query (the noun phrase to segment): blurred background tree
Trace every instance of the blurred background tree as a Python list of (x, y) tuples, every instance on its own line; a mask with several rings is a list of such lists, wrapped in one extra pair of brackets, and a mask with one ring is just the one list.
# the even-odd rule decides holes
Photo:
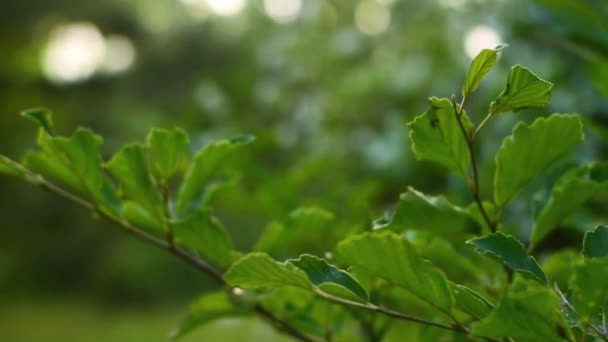
[[(17, 157), (30, 145), (36, 131), (15, 114), (28, 107), (43, 106), (53, 109), (59, 129), (67, 134), (79, 125), (89, 126), (105, 137), (104, 154), (109, 157), (123, 142), (141, 141), (152, 126), (185, 127), (198, 148), (213, 139), (248, 133), (257, 136), (257, 142), (243, 151), (225, 172), (227, 187), (216, 200), (215, 209), (241, 250), (249, 250), (268, 223), (289, 221), (298, 207), (320, 207), (334, 214), (329, 230), (368, 230), (410, 184), (429, 193), (446, 191), (461, 205), (469, 200), (465, 185), (432, 164), (414, 161), (409, 151), (406, 122), (426, 109), (428, 94), (457, 94), (471, 59), (480, 49), (507, 42), (510, 46), (467, 109), (478, 122), (488, 110), (479, 105), (501, 91), (508, 66), (520, 62), (556, 84), (549, 112), (580, 112), (589, 129), (584, 153), (573, 156), (570, 160), (604, 159), (608, 137), (608, 5), (604, 0), (432, 0), (171, 0), (137, 1), (109, 0), (97, 2), (28, 0), (0, 3), (0, 85), (2, 151)], [(0, 212), (3, 218), (0, 243), (0, 326), (8, 341), (162, 341), (192, 299), (212, 286), (208, 279), (161, 252), (121, 234), (106, 223), (92, 219), (88, 213), (8, 178), (0, 178)], [(218, 322), (199, 334), (211, 341), (274, 339), (267, 328), (248, 322)], [(571, 224), (557, 231), (544, 248), (557, 247), (603, 217), (597, 200)], [(498, 118), (482, 136), (481, 153), (489, 156), (495, 151), (514, 120), (532, 118), (543, 113), (526, 113)], [(538, 208), (514, 205), (512, 232), (526, 233)], [(530, 195), (543, 203), (550, 186)], [(549, 185), (559, 173), (559, 166), (543, 180)], [(491, 175), (492, 163), (485, 163), (483, 172)], [(227, 327), (238, 324), (239, 332)]]

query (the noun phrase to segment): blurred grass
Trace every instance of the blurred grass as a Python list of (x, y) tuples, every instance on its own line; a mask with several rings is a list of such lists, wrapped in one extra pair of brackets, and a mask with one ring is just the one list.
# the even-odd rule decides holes
[[(168, 309), (134, 309), (130, 305), (128, 310), (98, 307), (87, 302), (69, 301), (42, 301), (36, 302), (16, 303), (18, 302), (4, 303), (0, 309), (0, 341), (15, 342), (109, 342), (145, 341), (152, 342), (169, 341), (168, 334), (185, 314), (187, 307), (176, 307)], [(226, 319), (213, 322), (198, 329), (179, 341), (184, 342), (204, 341), (208, 342), (223, 341), (289, 341), (279, 336), (267, 325), (256, 319)]]

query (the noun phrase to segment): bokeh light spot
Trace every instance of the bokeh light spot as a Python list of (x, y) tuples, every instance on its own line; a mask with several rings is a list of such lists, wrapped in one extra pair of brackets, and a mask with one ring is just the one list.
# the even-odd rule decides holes
[(127, 71), (132, 66), (135, 61), (136, 53), (135, 47), (129, 38), (117, 35), (107, 37), (105, 42), (106, 46), (106, 52), (101, 67), (102, 71), (109, 74), (118, 74)]
[(52, 32), (43, 55), (42, 63), (43, 71), (47, 79), (55, 83), (73, 83), (85, 80), (94, 74), (98, 67), (104, 59), (106, 48), (105, 41), (103, 36), (96, 26), (90, 23), (84, 22), (78, 23), (67, 24), (57, 28)]
[(231, 16), (236, 14), (241, 11), (245, 4), (245, 0), (205, 0), (206, 3), (211, 10), (216, 14), (222, 16)]
[(263, 2), (265, 12), (269, 17), (278, 23), (285, 24), (291, 22), (297, 18), (299, 14), (302, 7), (302, 0), (264, 0), (264, 4)]
[(464, 43), (465, 52), (471, 59), (478, 55), (481, 50), (488, 48), (494, 48), (501, 43), (501, 39), (498, 33), (492, 28), (488, 26), (484, 25), (479, 25), (474, 27), (466, 33)]
[(374, 0), (362, 0), (357, 6), (355, 13), (355, 23), (357, 27), (362, 33), (370, 35), (377, 35), (386, 31), (390, 25), (391, 17), (391, 13), (388, 7)]

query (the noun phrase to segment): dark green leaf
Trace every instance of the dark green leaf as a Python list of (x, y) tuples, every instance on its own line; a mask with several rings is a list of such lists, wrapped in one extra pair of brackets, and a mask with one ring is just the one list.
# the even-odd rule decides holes
[(347, 272), (327, 263), (325, 260), (312, 255), (302, 255), (297, 259), (292, 259), (287, 261), (305, 272), (310, 280), (315, 286), (320, 287), (324, 284), (336, 284), (348, 290), (358, 297), (362, 302), (367, 302), (369, 299), (367, 292), (359, 282), (359, 281), (352, 276)]
[[(408, 192), (400, 194), (400, 200), (395, 210), (395, 212), (390, 222), (386, 227), (394, 231), (400, 232), (408, 229), (430, 231), (440, 234), (442, 233), (459, 232), (479, 233), (481, 228), (476, 220), (466, 213), (464, 209), (454, 205), (449, 202), (442, 196), (431, 196), (425, 195), (409, 186)], [(382, 228), (381, 225), (376, 228)]]
[(497, 308), (479, 322), (473, 323), (470, 334), (474, 336), (480, 336), (497, 339), (510, 338), (518, 342), (533, 342), (574, 341), (572, 333), (562, 313), (559, 299), (553, 291), (547, 287), (541, 286), (534, 282), (527, 282), (518, 278), (515, 283), (509, 287), (498, 304)]
[(465, 286), (449, 282), (450, 289), (454, 297), (456, 310), (457, 309), (467, 314), (476, 319), (480, 319), (488, 315), (493, 310), (494, 306), (486, 299), (478, 293)]
[(504, 112), (515, 111), (528, 108), (542, 108), (546, 106), (550, 100), (551, 96), (551, 91), (553, 84), (540, 78), (528, 69), (519, 65), (515, 65), (511, 69), (506, 87), (496, 100), (491, 103), (489, 112), (493, 115), (499, 114)]
[(339, 243), (336, 250), (338, 259), (347, 264), (363, 268), (376, 276), (384, 279), (395, 285), (403, 288), (413, 295), (444, 312), (449, 312), (453, 304), (453, 298), (448, 286), (445, 275), (426, 260), (416, 254), (415, 248), (404, 238), (389, 231), (368, 233), (353, 236)]
[(524, 246), (520, 241), (511, 235), (506, 235), (501, 232), (497, 232), (478, 238), (466, 242), (475, 246), (478, 253), (483, 254), (489, 253), (503, 261), (507, 266), (516, 271), (527, 273), (544, 284), (548, 283), (546, 276), (534, 258), (528, 255)]
[(238, 260), (224, 273), (224, 278), (229, 285), (236, 287), (256, 289), (271, 289), (284, 286), (291, 286), (311, 290), (312, 286), (305, 272), (301, 270), (289, 263), (282, 263), (274, 260), (264, 253), (249, 253)]
[(225, 267), (231, 264), (233, 260), (233, 245), (230, 237), (216, 218), (212, 216), (210, 211), (205, 210), (201, 210), (180, 221), (170, 223), (170, 228), (174, 235), (177, 243), (184, 246), (195, 250), (206, 259), (220, 266)]
[[(449, 99), (432, 97), (430, 101), (431, 106), (429, 110), (408, 123), (412, 150), (417, 159), (424, 159), (433, 161), (466, 178), (470, 160), (470, 155), (467, 143), (458, 124), (452, 103)], [(462, 119), (465, 128), (468, 132), (474, 126), (464, 112)]]
[(212, 292), (204, 295), (197, 299), (190, 307), (190, 311), (177, 328), (170, 333), (170, 338), (174, 339), (182, 337), (196, 328), (209, 322), (218, 319), (229, 317), (234, 317), (246, 315), (249, 311), (244, 308), (233, 305), (229, 296), (224, 290), (220, 292)]
[(132, 144), (126, 146), (113, 156), (111, 160), (107, 163), (107, 167), (110, 172), (119, 183), (126, 198), (138, 203), (147, 211), (157, 219), (162, 220), (164, 216), (164, 205), (160, 195), (157, 190), (157, 186), (149, 171), (148, 165), (145, 154), (145, 150), (143, 146), (136, 144)]
[(186, 132), (179, 128), (171, 129), (171, 130), (156, 128), (151, 131), (147, 138), (147, 144), (150, 150), (152, 157), (152, 163), (155, 170), (162, 179), (168, 179), (173, 175), (186, 160), (188, 153), (189, 138)]
[(523, 123), (516, 124), (512, 135), (504, 139), (503, 143), (496, 156), (496, 166), (494, 180), (495, 199), (498, 206), (503, 206), (509, 201), (528, 183), (557, 158), (561, 156), (583, 141), (582, 122), (577, 115), (554, 114), (547, 118), (538, 118), (530, 126)]
[(531, 244), (536, 244), (547, 235), (565, 218), (598, 192), (608, 190), (608, 179), (593, 177), (599, 169), (606, 169), (606, 164), (588, 164), (575, 169), (568, 172), (558, 180), (553, 188), (549, 200), (537, 217), (531, 237)]
[(246, 136), (233, 139), (214, 142), (207, 145), (195, 155), (193, 162), (186, 174), (178, 194), (176, 205), (178, 211), (182, 213), (189, 209), (196, 209), (200, 207), (197, 201), (204, 191), (206, 185), (210, 178), (233, 151), (237, 148), (254, 140), (252, 136)]
[(20, 113), (23, 117), (27, 118), (33, 121), (46, 131), (47, 134), (52, 135), (54, 134), (54, 125), (52, 117), (52, 112), (45, 108), (36, 108), (32, 109), (26, 110)]
[(483, 78), (493, 67), (497, 59), (498, 52), (506, 46), (499, 46), (494, 49), (483, 49), (473, 60), (469, 68), (462, 91), (462, 96), (467, 97), (475, 90), (478, 88)]
[(594, 258), (600, 257), (604, 257), (608, 256), (608, 228), (604, 226), (598, 226), (591, 231), (586, 232), (584, 237), (582, 254), (587, 257)]

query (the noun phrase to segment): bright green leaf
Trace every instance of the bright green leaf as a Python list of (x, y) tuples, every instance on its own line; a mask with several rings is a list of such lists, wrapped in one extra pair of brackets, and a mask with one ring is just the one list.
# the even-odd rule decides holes
[(394, 231), (399, 232), (410, 229), (417, 230), (431, 231), (438, 234), (445, 233), (462, 232), (479, 233), (481, 228), (477, 221), (467, 213), (464, 209), (452, 204), (443, 196), (429, 196), (409, 187), (407, 192), (401, 194), (400, 199), (390, 222), (386, 227)]
[(462, 91), (462, 96), (467, 97), (475, 90), (478, 88), (482, 80), (485, 76), (493, 67), (497, 59), (498, 52), (506, 46), (499, 46), (494, 49), (483, 49), (473, 60), (469, 68)]
[(587, 258), (581, 262), (576, 266), (575, 271), (569, 283), (570, 300), (575, 312), (583, 322), (587, 323), (591, 321), (593, 317), (601, 316), (602, 312), (608, 310), (608, 257), (600, 258)]
[(369, 299), (367, 292), (359, 282), (359, 281), (347, 272), (327, 263), (325, 260), (312, 255), (302, 255), (297, 259), (292, 259), (287, 261), (305, 272), (310, 280), (315, 286), (320, 287), (324, 284), (336, 284), (348, 290), (357, 296), (362, 302), (367, 302)]
[(45, 108), (35, 108), (20, 112), (21, 116), (22, 116), (33, 121), (46, 131), (47, 134), (52, 135), (54, 134), (54, 125), (51, 111)]
[(478, 293), (465, 286), (449, 282), (449, 285), (455, 301), (455, 308), (467, 314), (476, 319), (480, 319), (488, 315), (493, 310), (494, 306), (486, 299)]
[(104, 173), (100, 151), (102, 138), (86, 128), (78, 128), (72, 136), (68, 137), (49, 135), (42, 127), (38, 133), (38, 141), (41, 151), (28, 153), (24, 160), (25, 164), (33, 170), (44, 175), (50, 175), (51, 178), (69, 186), (73, 190), (86, 198), (94, 200), (100, 209), (116, 216), (120, 208), (120, 202), (113, 186)]
[(478, 322), (472, 324), (470, 335), (499, 339), (510, 338), (518, 342), (533, 342), (574, 341), (572, 333), (562, 313), (559, 298), (549, 287), (541, 286), (534, 282), (527, 282), (518, 278), (515, 283), (509, 287), (496, 308), (489, 315)]
[(442, 272), (417, 254), (414, 247), (404, 238), (389, 231), (368, 233), (353, 236), (339, 243), (336, 250), (338, 259), (346, 264), (363, 268), (376, 276), (384, 279), (397, 286), (401, 287), (420, 299), (435, 307), (443, 312), (449, 312), (453, 304), (453, 298), (445, 276)]
[(582, 254), (586, 257), (595, 258), (600, 257), (604, 257), (608, 256), (608, 227), (602, 226), (598, 226), (591, 231), (586, 232), (584, 237), (583, 244)]
[(547, 235), (565, 218), (598, 192), (608, 189), (608, 180), (600, 169), (606, 170), (608, 165), (604, 163), (599, 164), (588, 164), (575, 169), (568, 172), (559, 179), (553, 188), (549, 200), (537, 217), (531, 237), (531, 244), (536, 244)]
[(481, 237), (469, 240), (467, 243), (474, 245), (478, 253), (483, 254), (489, 253), (498, 258), (513, 270), (523, 272), (533, 276), (537, 280), (544, 284), (548, 283), (546, 276), (534, 258), (528, 255), (524, 246), (520, 241), (511, 235), (506, 235), (501, 232), (497, 232)]
[(233, 151), (242, 145), (250, 143), (254, 138), (250, 136), (246, 136), (233, 139), (214, 142), (207, 145), (196, 154), (191, 166), (187, 172), (180, 188), (176, 202), (177, 210), (182, 213), (189, 209), (196, 209), (200, 207), (198, 203), (206, 185), (210, 178)]
[(530, 126), (523, 123), (516, 124), (512, 135), (504, 139), (503, 143), (496, 156), (496, 166), (494, 180), (495, 200), (499, 206), (503, 206), (510, 200), (528, 183), (557, 158), (561, 156), (583, 141), (583, 132), (581, 119), (576, 115), (554, 114), (547, 118), (538, 118)]
[(126, 220), (139, 228), (142, 228), (152, 232), (160, 233), (164, 232), (163, 223), (159, 219), (154, 217), (144, 208), (136, 202), (130, 201), (124, 201), (122, 204), (122, 215)]
[(154, 168), (161, 178), (166, 180), (171, 177), (186, 160), (188, 153), (189, 138), (186, 132), (179, 128), (171, 129), (171, 130), (156, 128), (151, 131), (147, 138), (147, 144), (150, 150), (152, 158), (152, 163)]
[(244, 256), (235, 262), (224, 274), (224, 278), (229, 285), (236, 287), (255, 289), (271, 289), (284, 286), (291, 286), (311, 290), (312, 286), (305, 272), (301, 270), (289, 263), (277, 262), (264, 253), (252, 253)]
[(144, 148), (143, 146), (136, 144), (131, 144), (123, 148), (117, 153), (112, 158), (107, 164), (108, 169), (120, 185), (123, 193), (127, 199), (137, 202), (147, 211), (156, 218), (161, 219), (164, 217), (164, 205), (155, 183), (149, 171)]
[[(408, 123), (412, 150), (417, 159), (424, 159), (433, 161), (466, 178), (470, 160), (470, 156), (468, 145), (458, 124), (452, 103), (450, 100), (443, 98), (441, 99), (434, 97), (429, 100), (431, 106), (429, 110)], [(468, 132), (474, 126), (464, 112), (462, 118), (464, 127)]]
[(515, 65), (511, 69), (506, 87), (496, 100), (491, 103), (490, 108), (491, 115), (499, 114), (504, 112), (515, 111), (528, 108), (542, 108), (546, 106), (550, 100), (551, 96), (551, 91), (553, 84), (540, 78), (528, 69), (519, 65)]
[(233, 245), (230, 237), (216, 218), (212, 216), (210, 211), (205, 210), (201, 210), (180, 221), (170, 223), (170, 229), (173, 233), (177, 243), (186, 247), (193, 249), (206, 259), (214, 263), (223, 267), (230, 265), (233, 260)]
[(236, 317), (245, 315), (249, 312), (246, 308), (235, 306), (232, 302), (228, 294), (224, 291), (208, 293), (197, 299), (190, 307), (190, 311), (177, 328), (170, 333), (170, 338), (174, 339), (182, 337), (196, 328), (214, 320), (229, 317)]

